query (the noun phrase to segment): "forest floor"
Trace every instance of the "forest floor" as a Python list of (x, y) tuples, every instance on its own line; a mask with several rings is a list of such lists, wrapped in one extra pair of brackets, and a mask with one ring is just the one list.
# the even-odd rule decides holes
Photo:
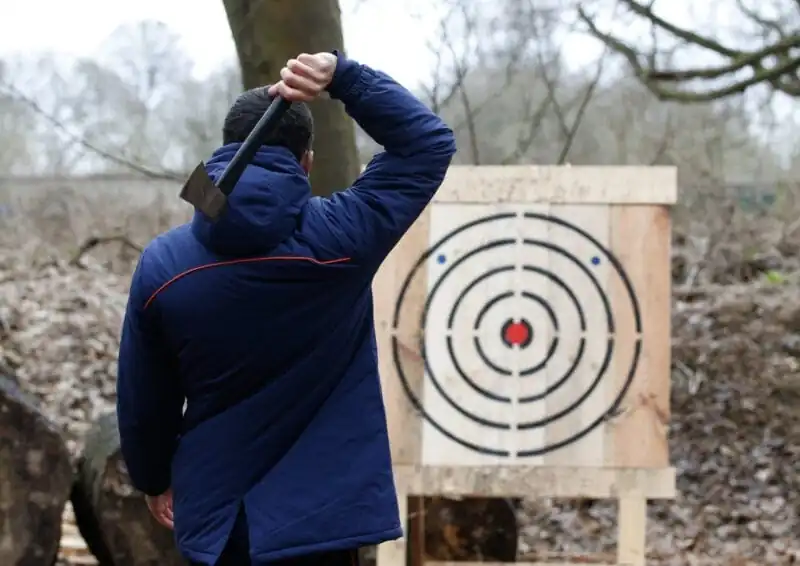
[[(800, 563), (800, 296), (800, 230), (796, 224), (769, 216), (743, 216), (737, 213), (714, 228), (701, 219), (696, 222), (683, 221), (676, 226), (673, 250), (673, 359), (670, 440), (672, 462), (678, 473), (678, 499), (649, 503), (648, 564), (679, 565), (775, 566)], [(64, 429), (74, 453), (90, 423), (102, 412), (113, 410), (117, 347), (134, 249), (123, 241), (112, 243), (113, 258), (99, 248), (79, 258), (56, 251), (56, 246), (39, 243), (35, 249), (28, 243), (0, 248), (0, 364), (11, 367), (25, 388), (39, 397), (45, 413)], [(520, 511), (520, 550), (525, 555), (582, 557), (613, 555), (616, 542), (614, 503), (599, 502), (588, 505), (529, 500)], [(63, 553), (65, 564), (90, 564), (68, 511), (65, 516)]]

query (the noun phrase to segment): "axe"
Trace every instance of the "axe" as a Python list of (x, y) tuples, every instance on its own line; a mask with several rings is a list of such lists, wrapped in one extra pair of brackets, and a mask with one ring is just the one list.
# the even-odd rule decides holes
[(219, 218), (225, 208), (228, 197), (239, 180), (246, 167), (251, 161), (266, 138), (277, 126), (282, 116), (292, 104), (281, 97), (276, 97), (240, 147), (219, 178), (216, 184), (212, 180), (205, 169), (205, 165), (202, 161), (189, 176), (180, 193), (180, 198), (192, 205), (213, 221)]

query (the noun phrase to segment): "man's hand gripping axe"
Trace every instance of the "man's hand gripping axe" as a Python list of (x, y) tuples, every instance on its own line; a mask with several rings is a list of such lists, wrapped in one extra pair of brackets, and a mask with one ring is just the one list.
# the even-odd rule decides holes
[(215, 184), (207, 173), (204, 163), (200, 163), (187, 180), (180, 193), (181, 198), (192, 205), (213, 221), (219, 218), (226, 206), (227, 199), (243, 173), (247, 165), (251, 162), (257, 151), (267, 137), (277, 126), (284, 113), (292, 104), (280, 97), (276, 97), (236, 153)]

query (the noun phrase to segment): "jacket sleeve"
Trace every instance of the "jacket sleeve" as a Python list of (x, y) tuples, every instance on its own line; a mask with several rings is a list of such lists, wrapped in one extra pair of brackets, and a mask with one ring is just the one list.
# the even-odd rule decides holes
[(184, 398), (173, 364), (162, 340), (153, 311), (145, 308), (148, 292), (143, 282), (145, 251), (134, 273), (122, 330), (117, 379), (117, 411), (122, 455), (134, 487), (148, 495), (160, 495), (171, 487), (171, 464), (180, 431)]
[(313, 199), (327, 232), (322, 243), (326, 254), (348, 257), (355, 262), (377, 267), (418, 217), (441, 185), (456, 149), (453, 132), (442, 120), (406, 89), (384, 73), (349, 60), (337, 53), (338, 63), (334, 78), (328, 90), (332, 98), (342, 101), (346, 111), (370, 137), (385, 149), (374, 157), (352, 187), (327, 198)]

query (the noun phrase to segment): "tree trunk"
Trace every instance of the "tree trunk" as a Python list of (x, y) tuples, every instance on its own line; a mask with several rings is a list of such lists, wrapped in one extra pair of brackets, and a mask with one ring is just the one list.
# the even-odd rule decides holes
[(61, 534), (61, 519), (67, 501), (72, 480), (72, 466), (66, 445), (60, 433), (39, 411), (34, 400), (21, 391), (13, 379), (0, 374), (0, 563), (4, 566), (50, 566), (56, 562)]
[[(241, 66), (244, 88), (251, 88), (276, 82), (286, 61), (301, 53), (312, 53), (344, 48), (338, 0), (223, 0)], [(348, 187), (359, 173), (360, 169), (353, 124), (340, 103), (320, 99), (310, 104), (315, 124), (315, 161), (311, 176), (312, 189), (315, 195), (324, 196)]]
[(78, 527), (91, 552), (102, 566), (184, 566), (185, 562), (180, 556), (176, 548), (172, 531), (158, 524), (149, 512), (141, 494), (133, 489), (120, 454), (120, 442), (116, 417), (113, 412), (102, 416), (95, 422), (87, 435), (83, 452), (79, 461), (77, 478), (73, 487), (71, 499)]

